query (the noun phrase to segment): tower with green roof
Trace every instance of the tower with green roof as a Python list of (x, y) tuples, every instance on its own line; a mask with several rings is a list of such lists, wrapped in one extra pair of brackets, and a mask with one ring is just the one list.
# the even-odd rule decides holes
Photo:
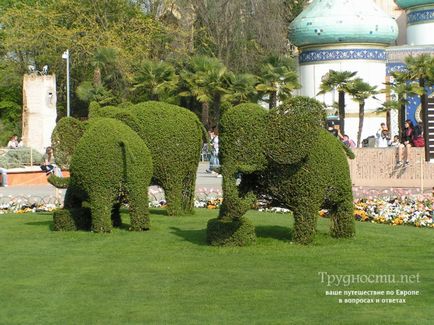
[[(337, 100), (337, 94), (317, 95), (320, 89), (321, 79), (329, 70), (342, 71), (357, 71), (357, 76), (372, 85), (382, 88), (385, 81), (386, 63), (386, 48), (394, 42), (398, 35), (398, 27), (394, 19), (385, 13), (371, 0), (314, 0), (291, 24), (289, 28), (289, 39), (299, 48), (299, 66), (300, 80), (302, 85), (301, 94), (306, 96), (315, 97), (330, 106)], [(362, 138), (375, 133), (380, 122), (384, 122), (384, 117), (377, 117), (371, 113), (377, 109), (379, 105), (376, 99), (368, 99), (366, 106), (367, 117), (362, 135)], [(346, 131), (352, 139), (356, 138), (358, 122), (358, 105), (347, 98), (346, 116), (345, 120)], [(378, 95), (377, 99), (384, 100), (384, 95)]]

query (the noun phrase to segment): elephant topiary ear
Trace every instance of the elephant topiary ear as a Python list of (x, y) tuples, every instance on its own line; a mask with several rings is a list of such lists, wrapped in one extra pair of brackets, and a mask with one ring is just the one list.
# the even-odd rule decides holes
[(314, 99), (299, 96), (290, 99), (275, 109), (270, 111), (268, 118), (267, 136), (268, 144), (267, 156), (273, 161), (280, 164), (290, 164), (297, 163), (308, 155), (311, 147), (317, 140), (319, 136), (319, 129), (325, 126), (325, 112), (322, 104)]

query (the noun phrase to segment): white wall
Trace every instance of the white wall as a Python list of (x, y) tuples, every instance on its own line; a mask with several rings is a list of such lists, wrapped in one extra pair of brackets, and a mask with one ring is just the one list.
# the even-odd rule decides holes
[(434, 22), (429, 23), (425, 23), (410, 25), (407, 28), (407, 43), (410, 45), (430, 45), (434, 44)]
[(56, 124), (57, 113), (56, 108), (56, 80), (55, 75), (43, 75), (31, 74), (29, 75), (24, 75), (23, 84), (23, 132), (22, 137), (24, 145), (35, 149), (43, 153), (46, 147), (51, 145), (51, 134)]

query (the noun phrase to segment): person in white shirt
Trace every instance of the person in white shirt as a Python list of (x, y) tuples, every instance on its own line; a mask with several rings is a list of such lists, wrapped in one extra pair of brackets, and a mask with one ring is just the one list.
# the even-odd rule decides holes
[(389, 146), (391, 137), (390, 138), (390, 133), (385, 123), (381, 123), (380, 128), (377, 132), (376, 135), (376, 143), (378, 148), (386, 148)]
[(9, 141), (7, 145), (7, 148), (10, 149), (17, 149), (18, 147), (18, 139), (17, 135), (13, 135)]

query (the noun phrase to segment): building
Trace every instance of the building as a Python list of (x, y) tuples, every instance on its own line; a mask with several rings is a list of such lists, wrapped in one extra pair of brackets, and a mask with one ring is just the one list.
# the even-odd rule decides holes
[[(357, 76), (380, 90), (385, 88), (384, 83), (388, 81), (390, 72), (405, 67), (404, 60), (406, 56), (422, 53), (434, 53), (434, 0), (397, 0), (395, 4), (392, 0), (315, 0), (290, 24), (289, 35), (290, 39), (298, 48), (299, 75), (302, 86), (300, 95), (315, 97), (326, 104), (333, 111), (333, 103), (337, 101), (337, 92), (318, 96), (321, 79), (329, 70), (344, 71), (357, 71)], [(381, 122), (386, 122), (386, 114), (380, 114), (376, 111), (386, 99), (387, 94), (380, 94), (367, 101), (365, 111), (365, 121), (362, 134), (362, 139), (375, 134)], [(350, 96), (346, 94), (346, 105), (345, 132), (353, 139), (357, 138), (358, 122), (358, 104), (353, 101)], [(416, 97), (411, 99), (406, 111), (407, 117), (415, 121), (420, 121), (420, 101)], [(391, 117), (391, 130), (394, 135), (398, 133), (398, 116), (394, 112)]]

